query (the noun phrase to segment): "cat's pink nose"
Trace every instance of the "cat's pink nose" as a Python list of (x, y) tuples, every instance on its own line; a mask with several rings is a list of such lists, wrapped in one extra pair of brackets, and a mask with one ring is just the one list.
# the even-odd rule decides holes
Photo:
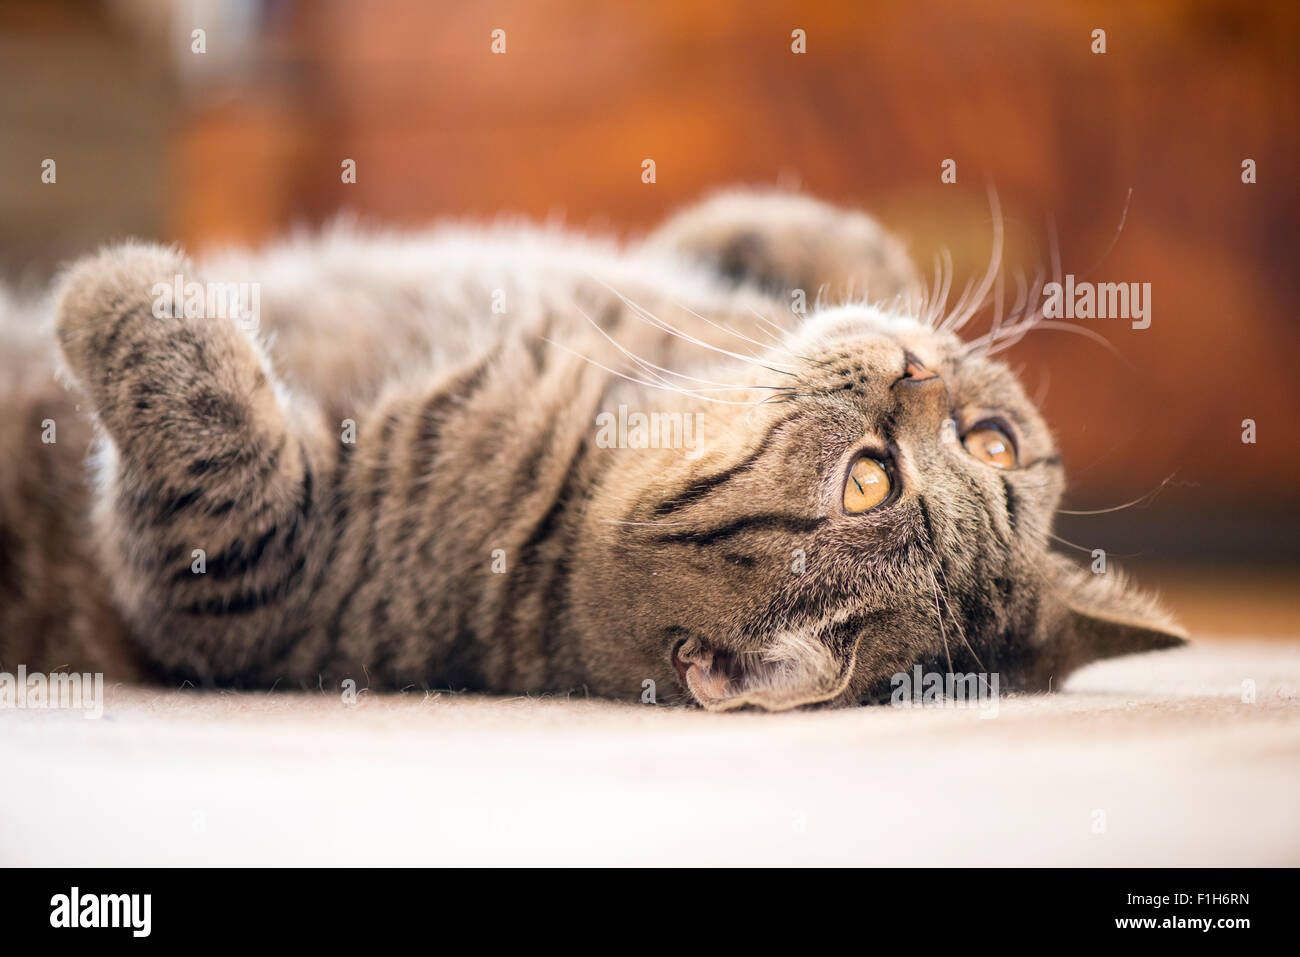
[(924, 366), (918, 358), (907, 352), (905, 369), (902, 378), (920, 381), (935, 378), (937, 377), (937, 373)]

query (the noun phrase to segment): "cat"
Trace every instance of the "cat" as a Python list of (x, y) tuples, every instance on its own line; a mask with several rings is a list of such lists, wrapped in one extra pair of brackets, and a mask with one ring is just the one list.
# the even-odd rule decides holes
[[(643, 240), (623, 244), (513, 223), (397, 236), (340, 225), (257, 252), (228, 252), (194, 263), (174, 249), (133, 241), (111, 246), (72, 265), (45, 304), (7, 304), (0, 512), (0, 664), (103, 666), (139, 679), (217, 687), (336, 687), (348, 677), (369, 688), (450, 688), (502, 693), (566, 692), (697, 705), (714, 711), (850, 705), (887, 698), (891, 676), (915, 667), (999, 674), (1002, 689), (1048, 690), (1089, 660), (1180, 645), (1183, 631), (1114, 572), (1092, 576), (1048, 547), (1065, 479), (1051, 432), (997, 352), (1009, 329), (965, 343), (955, 331), (965, 320), (925, 295), (904, 247), (867, 216), (799, 195), (749, 189), (722, 193), (674, 215)], [(256, 291), (257, 313), (214, 314), (207, 285)], [(31, 332), (48, 312), (58, 356)]]

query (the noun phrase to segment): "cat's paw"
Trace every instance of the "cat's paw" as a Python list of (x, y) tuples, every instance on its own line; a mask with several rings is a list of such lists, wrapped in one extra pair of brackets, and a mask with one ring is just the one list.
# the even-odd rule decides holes
[(163, 317), (158, 316), (156, 287), (162, 284), (171, 288), (176, 276), (189, 274), (188, 260), (173, 249), (156, 245), (131, 242), (109, 247), (74, 264), (61, 278), (56, 299), (56, 335), (68, 369), (77, 382), (93, 394), (112, 364), (132, 341), (163, 339), (171, 334)]
[(849, 298), (880, 303), (920, 289), (919, 277), (902, 244), (869, 217), (804, 196), (785, 192), (740, 190), (720, 193), (673, 216), (648, 238), (647, 247), (679, 251), (704, 260), (732, 281), (752, 283), (774, 293), (802, 289), (810, 303), (821, 292), (830, 303)]

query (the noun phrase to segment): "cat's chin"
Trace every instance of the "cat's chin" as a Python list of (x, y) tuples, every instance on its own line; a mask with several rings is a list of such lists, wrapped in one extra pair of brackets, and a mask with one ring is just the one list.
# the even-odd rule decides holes
[(697, 703), (711, 711), (725, 711), (748, 707), (771, 711), (781, 711), (831, 702), (843, 693), (852, 673), (852, 658), (838, 667), (818, 655), (814, 661), (760, 652), (737, 652), (715, 646), (693, 635), (676, 644), (672, 653), (672, 661), (682, 683)]

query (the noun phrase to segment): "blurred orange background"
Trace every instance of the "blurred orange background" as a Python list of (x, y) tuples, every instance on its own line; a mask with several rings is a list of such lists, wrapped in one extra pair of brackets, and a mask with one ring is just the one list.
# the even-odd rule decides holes
[[(1292, 562), (1300, 556), (1297, 352), (1297, 118), (1300, 5), (1290, 2), (1043, 3), (1032, 0), (879, 3), (733, 0), (672, 4), (518, 0), (499, 2), (92, 2), (10, 0), (0, 11), (0, 275), (41, 282), (58, 263), (110, 238), (135, 233), (200, 249), (221, 242), (258, 242), (349, 210), (368, 221), (419, 226), (441, 217), (556, 216), (577, 227), (634, 235), (711, 189), (735, 183), (784, 184), (870, 211), (905, 238), (925, 271), (944, 247), (956, 261), (957, 287), (986, 264), (992, 239), (986, 183), (995, 185), (1009, 224), (1008, 270), (1036, 271), (1056, 237), (1064, 272), (1084, 273), (1115, 243), (1091, 279), (1152, 284), (1152, 326), (1135, 331), (1122, 319), (1084, 322), (1113, 343), (1115, 352), (1061, 331), (1033, 333), (1010, 355), (1059, 432), (1072, 485), (1066, 505), (1083, 510), (1120, 505), (1170, 482), (1149, 502), (1120, 512), (1062, 518), (1061, 537), (1138, 562), (1195, 561), (1221, 580), (1246, 559)], [(41, 183), (41, 161), (58, 159), (57, 185)], [(940, 183), (941, 162), (956, 159), (957, 184)], [(657, 183), (641, 182), (642, 159), (656, 160)], [(341, 182), (341, 161), (356, 160), (356, 184)], [(1257, 443), (1242, 443), (1242, 420), (1256, 420)], [(1258, 183), (1242, 183), (1244, 159), (1256, 161)], [(205, 30), (206, 53), (192, 53), (192, 30)], [(793, 30), (806, 31), (806, 54), (792, 52)], [(494, 29), (505, 30), (506, 53), (491, 52)], [(1105, 29), (1106, 53), (1092, 53), (1094, 29)]]

